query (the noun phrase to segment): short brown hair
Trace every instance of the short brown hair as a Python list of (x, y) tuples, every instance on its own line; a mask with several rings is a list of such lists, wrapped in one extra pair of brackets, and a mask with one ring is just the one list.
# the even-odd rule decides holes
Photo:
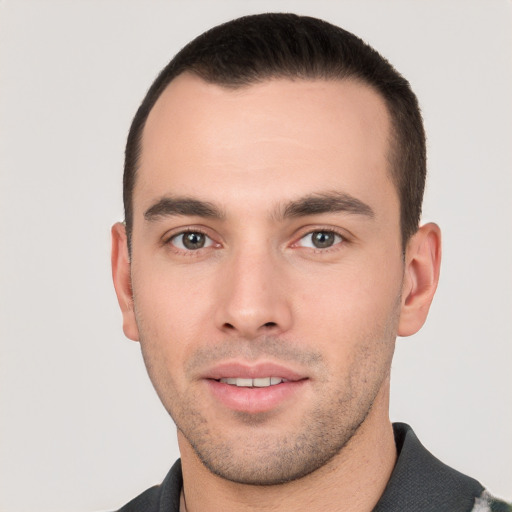
[(182, 49), (161, 72), (148, 91), (132, 122), (126, 146), (123, 188), (123, 195), (128, 241), (130, 245), (133, 219), (132, 199), (141, 149), (143, 131), (149, 113), (164, 90), (172, 80), (185, 71), (195, 74), (207, 82), (231, 88), (238, 88), (274, 78), (307, 79), (355, 79), (367, 84), (377, 91), (385, 101), (392, 123), (392, 136), (390, 152), (391, 176), (399, 195), (402, 242), (404, 246), (419, 225), (426, 174), (426, 148), (424, 128), (417, 99), (408, 82), (378, 52), (352, 33), (319, 19), (291, 14), (269, 13), (242, 17), (215, 27), (200, 35)]

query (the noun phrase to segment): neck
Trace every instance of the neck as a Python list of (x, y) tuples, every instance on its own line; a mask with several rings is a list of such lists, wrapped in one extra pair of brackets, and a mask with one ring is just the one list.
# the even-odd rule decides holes
[(389, 479), (396, 460), (396, 450), (392, 428), (388, 415), (389, 391), (387, 387), (378, 398), (368, 416), (351, 439), (340, 452), (325, 465), (307, 476), (285, 484), (266, 486), (258, 486), (235, 483), (224, 479), (213, 474), (203, 466), (192, 448), (180, 432), (178, 437), (182, 459), (183, 480), (184, 484), (183, 489), (187, 512), (205, 512), (213, 510), (236, 510), (242, 512), (248, 512), (282, 510), (293, 510), (297, 512), (322, 512), (332, 509), (333, 503), (343, 504), (343, 509), (358, 512), (369, 512), (374, 508), (383, 492)]

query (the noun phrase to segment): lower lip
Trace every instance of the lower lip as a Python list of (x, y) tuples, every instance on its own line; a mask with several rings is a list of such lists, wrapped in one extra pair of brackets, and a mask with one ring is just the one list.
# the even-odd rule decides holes
[(271, 411), (292, 398), (303, 386), (308, 379), (284, 382), (276, 385), (260, 388), (240, 387), (224, 383), (211, 379), (207, 379), (206, 381), (213, 396), (226, 407), (235, 411), (245, 412), (253, 414)]

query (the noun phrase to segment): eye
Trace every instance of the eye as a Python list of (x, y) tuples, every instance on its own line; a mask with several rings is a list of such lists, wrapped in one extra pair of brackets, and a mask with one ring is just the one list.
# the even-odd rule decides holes
[(208, 247), (213, 245), (213, 240), (203, 233), (198, 231), (189, 231), (181, 233), (174, 236), (170, 239), (170, 243), (175, 247), (181, 250), (187, 251), (191, 251), (198, 250), (203, 248)]
[(303, 247), (307, 247), (315, 249), (326, 249), (331, 247), (343, 241), (342, 236), (332, 231), (322, 230), (311, 232), (304, 236), (300, 239), (297, 245)]

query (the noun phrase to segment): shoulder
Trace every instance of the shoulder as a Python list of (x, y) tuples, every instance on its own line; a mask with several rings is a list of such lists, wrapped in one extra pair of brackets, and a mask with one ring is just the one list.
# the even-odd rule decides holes
[(155, 486), (148, 489), (133, 499), (116, 512), (157, 512), (160, 492), (160, 486)]
[[(489, 500), (487, 504), (484, 500), (487, 496), (484, 488), (477, 480), (461, 473), (441, 462), (424, 447), (415, 434), (411, 427), (402, 423), (395, 423), (394, 430), (398, 458), (394, 469), (385, 491), (376, 507), (374, 512), (384, 512), (400, 510), (428, 512), (501, 512), (503, 509), (493, 509)], [(474, 508), (481, 505), (489, 508)], [(507, 508), (503, 512), (509, 512)]]
[(162, 484), (151, 487), (130, 501), (116, 512), (178, 512), (182, 482), (181, 462), (179, 459), (172, 467), (162, 483)]

